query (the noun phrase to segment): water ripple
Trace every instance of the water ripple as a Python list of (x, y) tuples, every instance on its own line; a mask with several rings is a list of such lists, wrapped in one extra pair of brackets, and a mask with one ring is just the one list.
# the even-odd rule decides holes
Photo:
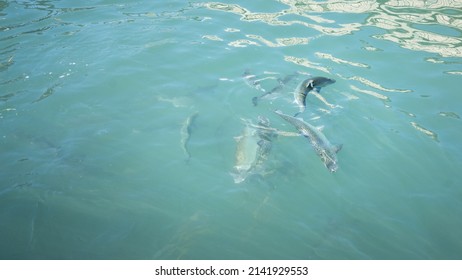
[[(241, 16), (241, 21), (258, 21), (266, 23), (270, 25), (281, 26), (300, 25), (308, 27), (327, 35), (339, 36), (346, 35), (358, 30), (361, 24), (357, 23), (345, 23), (341, 24), (337, 27), (323, 26), (318, 23), (326, 23), (331, 24), (335, 21), (325, 19), (320, 16), (305, 15), (305, 9), (303, 9), (295, 3), (293, 3), (294, 6), (286, 10), (274, 13), (268, 13), (252, 12), (249, 10), (244, 8), (237, 4), (229, 4), (217, 2), (210, 2), (201, 4), (208, 9), (233, 13)], [(281, 16), (293, 15), (305, 17), (307, 19), (315, 23), (299, 20), (282, 20)], [(351, 4), (345, 4), (346, 7)]]
[[(441, 0), (430, 3), (419, 1), (404, 1), (396, 0), (380, 4), (375, 1), (360, 0), (356, 1), (341, 1), (335, 0), (326, 2), (287, 0), (278, 0), (289, 7), (278, 12), (269, 13), (253, 12), (237, 4), (230, 4), (218, 2), (208, 2), (200, 5), (211, 10), (232, 13), (240, 16), (242, 21), (259, 21), (271, 25), (287, 26), (294, 25), (301, 25), (317, 31), (323, 35), (340, 36), (351, 34), (360, 30), (365, 26), (377, 27), (387, 32), (384, 34), (373, 34), (373, 38), (394, 42), (404, 48), (435, 53), (445, 57), (462, 57), (462, 18), (457, 9), (462, 8), (462, 1)], [(329, 13), (354, 14), (368, 13), (369, 15), (364, 24), (360, 22), (336, 22), (328, 17)], [(240, 41), (237, 45), (248, 44), (259, 45), (255, 41)], [(289, 16), (295, 16), (303, 19), (289, 20), (282, 20)], [(307, 44), (304, 40), (296, 40), (294, 44)], [(262, 42), (268, 46), (268, 42)], [(320, 13), (325, 13), (321, 17)]]
[(352, 76), (354, 77), (345, 78), (345, 79), (358, 81), (363, 84), (376, 89), (383, 91), (389, 92), (393, 92), (408, 93), (413, 91), (406, 89), (393, 89), (385, 88), (379, 84), (378, 84), (363, 77), (357, 76)]
[[(453, 12), (462, 7), (462, 3), (459, 1), (441, 0), (430, 3), (418, 1), (401, 1), (395, 0), (382, 4), (377, 12), (368, 18), (367, 24), (381, 28), (387, 31), (387, 34), (374, 35), (375, 38), (387, 40), (394, 42), (407, 49), (423, 51), (440, 54), (441, 56), (452, 57), (462, 57), (461, 36), (462, 17), (458, 14)], [(432, 25), (440, 25), (439, 29), (431, 32)], [(443, 30), (441, 26), (447, 27)]]
[(331, 75), (330, 70), (328, 67), (320, 66), (320, 64), (308, 60), (308, 59), (291, 56), (285, 56), (284, 59), (286, 61), (294, 63), (298, 65), (313, 69), (316, 69)]
[(370, 68), (370, 66), (366, 64), (355, 62), (350, 61), (338, 58), (330, 54), (318, 52), (317, 52), (314, 54), (320, 58), (327, 59), (339, 64), (346, 64), (352, 66), (364, 68)]

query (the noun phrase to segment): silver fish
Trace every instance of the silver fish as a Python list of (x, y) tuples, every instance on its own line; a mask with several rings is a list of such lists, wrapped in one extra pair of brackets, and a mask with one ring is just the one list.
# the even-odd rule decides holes
[(306, 107), (306, 97), (308, 93), (312, 90), (316, 90), (319, 93), (322, 87), (332, 84), (336, 82), (334, 79), (331, 79), (323, 77), (314, 77), (305, 80), (299, 84), (297, 88), (294, 93), (294, 101), (298, 106), (300, 111), (293, 116), (297, 116), (299, 114), (304, 112)]
[(256, 106), (258, 105), (258, 101), (263, 98), (267, 97), (269, 95), (279, 92), (281, 92), (288, 83), (300, 74), (296, 73), (294, 74), (288, 75), (282, 79), (278, 79), (278, 82), (279, 84), (267, 92), (265, 92), (259, 96), (253, 97), (252, 100), (253, 105)]
[(269, 126), (269, 120), (263, 117), (259, 117), (258, 125), (254, 125), (249, 121), (245, 120), (246, 125), (241, 136), (235, 137), (237, 143), (236, 154), (236, 159), (233, 176), (235, 183), (241, 183), (249, 176), (253, 174), (264, 174), (265, 172), (264, 164), (268, 158), (272, 148), (272, 140), (278, 135)]
[(326, 167), (330, 172), (335, 172), (338, 168), (338, 161), (337, 156), (338, 150), (339, 152), (343, 145), (332, 145), (323, 133), (315, 127), (304, 121), (304, 120), (287, 115), (278, 110), (274, 112), (286, 121), (291, 124), (304, 136), (309, 139), (310, 142), (318, 156), (319, 156)]
[(241, 135), (235, 138), (237, 144), (236, 151), (235, 160), (234, 171), (233, 175), (235, 183), (240, 183), (244, 181), (247, 177), (255, 165), (255, 160), (257, 156), (258, 145), (258, 141), (255, 135), (255, 129), (246, 126), (243, 131)]
[(190, 138), (191, 136), (191, 129), (198, 114), (198, 112), (195, 112), (195, 113), (189, 116), (184, 122), (182, 126), (180, 131), (181, 137), (181, 146), (183, 150), (186, 157), (186, 161), (190, 161), (191, 155), (187, 146)]

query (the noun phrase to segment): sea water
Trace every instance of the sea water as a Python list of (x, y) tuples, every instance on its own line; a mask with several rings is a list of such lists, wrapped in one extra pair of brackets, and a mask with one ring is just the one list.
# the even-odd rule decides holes
[[(462, 5), (460, 1), (239, 1), (213, 2), (199, 1), (0, 1), (0, 259), (462, 259), (462, 113), (460, 88), (462, 71)], [(324, 99), (308, 94), (306, 111), (298, 116), (322, 130), (331, 143), (344, 145), (338, 156), (339, 171), (330, 174), (305, 137), (276, 137), (265, 163), (265, 172), (253, 173), (238, 185), (232, 180), (238, 147), (236, 141), (246, 127), (243, 119), (256, 122), (259, 115), (268, 119), (272, 128), (293, 133), (297, 130), (274, 113), (276, 109), (293, 116), (298, 110), (293, 102), (293, 83), (253, 106), (251, 99), (278, 86), (287, 75), (297, 74), (298, 81), (320, 75), (337, 81), (318, 92)], [(242, 78), (248, 72), (256, 83)]]

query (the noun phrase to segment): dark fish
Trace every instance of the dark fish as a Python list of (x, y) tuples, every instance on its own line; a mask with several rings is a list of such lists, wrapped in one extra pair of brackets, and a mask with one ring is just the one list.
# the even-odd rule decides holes
[(295, 91), (294, 94), (294, 102), (297, 104), (299, 108), (299, 112), (294, 115), (295, 117), (299, 114), (304, 112), (306, 107), (306, 97), (308, 93), (312, 90), (317, 90), (315, 91), (320, 92), (321, 88), (334, 83), (337, 82), (333, 79), (331, 79), (323, 77), (315, 77), (304, 80), (302, 83), (301, 82)]

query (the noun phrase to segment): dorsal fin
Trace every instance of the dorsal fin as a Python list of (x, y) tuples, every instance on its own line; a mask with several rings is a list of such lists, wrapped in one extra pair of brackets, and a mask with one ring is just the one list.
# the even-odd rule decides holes
[(343, 145), (344, 144), (337, 144), (339, 145), (334, 145), (334, 152), (337, 153), (342, 149)]

